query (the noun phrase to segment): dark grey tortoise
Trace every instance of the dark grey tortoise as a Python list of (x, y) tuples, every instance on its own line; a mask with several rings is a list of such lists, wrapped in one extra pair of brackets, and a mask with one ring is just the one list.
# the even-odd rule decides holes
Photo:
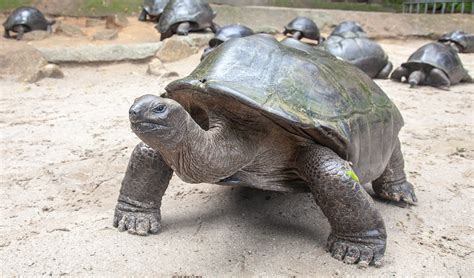
[(171, 37), (173, 34), (186, 35), (191, 31), (197, 31), (209, 28), (215, 33), (218, 29), (218, 25), (213, 22), (216, 14), (205, 0), (170, 0), (164, 10), (156, 27), (161, 34), (161, 40)]
[(48, 21), (42, 13), (37, 9), (33, 7), (20, 7), (15, 10), (11, 13), (7, 19), (3, 24), (4, 28), (4, 37), (10, 38), (10, 31), (17, 33), (16, 38), (17, 40), (21, 40), (24, 34), (25, 33), (36, 30), (43, 30), (51, 32), (51, 27), (55, 22), (56, 20)]
[(439, 42), (446, 44), (452, 47), (457, 51), (461, 53), (474, 53), (474, 35), (469, 34), (465, 32), (458, 30), (453, 32), (445, 34), (438, 39)]
[(348, 32), (352, 32), (357, 34), (361, 33), (365, 33), (365, 32), (360, 24), (354, 21), (344, 21), (335, 27), (335, 29), (331, 32), (330, 36), (335, 35), (339, 35)]
[(144, 0), (142, 7), (142, 11), (140, 14), (138, 19), (141, 21), (145, 21), (148, 19), (147, 18), (153, 21), (158, 22), (159, 19), (165, 7), (169, 0)]
[(329, 36), (327, 40), (320, 47), (337, 57), (338, 57), (358, 67), (359, 68), (372, 78), (384, 79), (388, 78), (393, 68), (392, 63), (388, 60), (388, 56), (380, 45), (376, 42), (369, 39), (364, 32), (356, 32), (348, 31), (343, 33), (337, 32), (336, 34)]
[(311, 19), (303, 16), (299, 16), (295, 18), (284, 27), (285, 30), (283, 32), (284, 35), (290, 34), (292, 38), (299, 40), (305, 38), (321, 42), (325, 39), (320, 35), (320, 32), (315, 22)]
[(472, 82), (472, 78), (464, 68), (460, 59), (456, 51), (451, 46), (436, 42), (432, 42), (421, 47), (412, 54), (405, 63), (393, 71), (390, 79), (401, 82), (408, 82), (412, 88), (417, 85), (428, 85), (436, 87), (449, 87), (452, 85), (462, 82)]
[(248, 36), (254, 34), (253, 30), (246, 26), (239, 24), (231, 24), (222, 27), (216, 32), (214, 37), (209, 42), (209, 46), (204, 51), (201, 57), (201, 61), (213, 50), (224, 42), (230, 39), (235, 38), (239, 38)]
[(328, 249), (332, 256), (347, 263), (365, 265), (379, 263), (386, 249), (386, 232), (384, 222), (373, 201), (362, 185), (371, 181), (376, 194), (382, 198), (412, 204), (416, 201), (413, 187), (406, 179), (398, 134), (404, 123), (400, 112), (383, 91), (363, 72), (323, 51), (314, 48), (312, 52), (304, 52), (281, 44), (270, 36), (255, 35), (228, 41), (209, 54), (189, 76), (169, 84), (161, 96), (145, 95), (136, 99), (128, 112), (132, 130), (143, 141), (134, 149), (125, 175), (115, 211), (114, 224), (119, 230), (142, 235), (160, 232), (160, 210), (162, 199), (173, 172), (185, 182), (248, 186), (260, 189), (288, 192), (311, 192), (329, 221), (332, 230), (328, 240)]

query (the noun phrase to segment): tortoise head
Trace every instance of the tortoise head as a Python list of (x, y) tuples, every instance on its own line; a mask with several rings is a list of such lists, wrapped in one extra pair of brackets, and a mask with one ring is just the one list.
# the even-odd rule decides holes
[(129, 111), (129, 117), (132, 131), (144, 142), (151, 147), (164, 148), (174, 148), (183, 138), (186, 131), (186, 126), (189, 116), (185, 109), (177, 102), (171, 99), (150, 95), (143, 95), (135, 100)]

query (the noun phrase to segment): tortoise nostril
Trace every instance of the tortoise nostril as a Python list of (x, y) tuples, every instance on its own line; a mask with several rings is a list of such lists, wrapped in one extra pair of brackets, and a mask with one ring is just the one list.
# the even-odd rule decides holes
[(129, 117), (132, 122), (137, 120), (137, 119), (139, 116), (139, 112), (136, 106), (132, 106), (129, 110)]

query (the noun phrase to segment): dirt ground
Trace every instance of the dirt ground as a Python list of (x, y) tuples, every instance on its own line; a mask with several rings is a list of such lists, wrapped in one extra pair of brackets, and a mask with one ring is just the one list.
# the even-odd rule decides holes
[[(113, 212), (130, 153), (139, 140), (129, 129), (128, 109), (135, 98), (146, 93), (159, 94), (170, 80), (146, 75), (146, 64), (121, 63), (112, 65), (63, 67), (66, 77), (60, 80), (46, 79), (34, 84), (22, 84), (7, 78), (0, 79), (0, 140), (1, 160), (0, 183), (0, 275), (70, 275), (74, 276), (105, 275), (198, 275), (215, 277), (230, 276), (436, 276), (471, 277), (474, 272), (474, 222), (472, 206), (474, 199), (474, 108), (474, 84), (456, 85), (448, 91), (425, 87), (409, 89), (407, 85), (385, 80), (376, 81), (400, 108), (406, 123), (400, 134), (409, 179), (415, 186), (419, 202), (416, 207), (402, 208), (377, 200), (376, 205), (384, 217), (388, 233), (388, 244), (382, 267), (362, 269), (334, 260), (324, 249), (329, 230), (328, 222), (309, 194), (274, 193), (243, 188), (201, 184), (186, 184), (174, 176), (163, 201), (162, 212), (162, 232), (157, 235), (141, 237), (119, 232), (112, 226)], [(427, 42), (421, 40), (399, 41), (381, 41), (396, 67), (418, 47)], [(185, 76), (199, 63), (198, 54), (166, 67)], [(474, 74), (474, 54), (460, 54), (465, 66)]]

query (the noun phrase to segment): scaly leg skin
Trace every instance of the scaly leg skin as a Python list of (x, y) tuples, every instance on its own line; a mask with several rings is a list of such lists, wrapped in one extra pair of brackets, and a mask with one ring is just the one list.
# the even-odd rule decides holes
[(406, 204), (413, 205), (418, 201), (414, 191), (413, 185), (406, 180), (406, 176), (404, 170), (404, 160), (399, 141), (397, 138), (397, 143), (394, 149), (388, 164), (385, 170), (381, 176), (371, 183), (376, 195), (381, 198), (393, 201), (399, 202), (405, 206)]
[(365, 267), (371, 264), (379, 265), (386, 248), (386, 234), (385, 227), (382, 217), (375, 207), (373, 201), (360, 184), (357, 177), (348, 162), (342, 159), (330, 149), (316, 144), (302, 149), (297, 160), (297, 165), (300, 175), (308, 184), (318, 205), (329, 220), (332, 230), (328, 240), (327, 249), (331, 254), (335, 258), (349, 264), (358, 264)]
[(190, 23), (188, 22), (183, 22), (179, 24), (176, 30), (176, 33), (179, 35), (188, 35), (190, 27)]
[(403, 77), (407, 78), (409, 74), (409, 70), (406, 68), (402, 66), (399, 67), (393, 71), (390, 77), (391, 79), (395, 81), (401, 82), (403, 81), (402, 79)]
[(300, 40), (302, 38), (303, 34), (301, 32), (297, 31), (292, 34), (292, 38), (297, 39), (295, 40)]
[(377, 74), (376, 78), (381, 79), (387, 79), (390, 74), (391, 70), (392, 72), (393, 66), (392, 64), (389, 60), (387, 63), (381, 71)]
[(423, 71), (419, 70), (418, 71), (414, 71), (411, 73), (410, 74), (408, 78), (408, 83), (410, 84), (410, 88), (413, 88), (418, 85), (422, 85), (425, 84), (426, 75)]
[(138, 20), (143, 22), (147, 20), (147, 12), (143, 9), (139, 16)]
[(146, 235), (149, 233), (158, 233), (160, 229), (161, 213), (160, 214), (161, 201), (173, 173), (172, 169), (165, 163), (160, 154), (143, 143), (139, 143), (135, 148), (130, 159), (126, 173), (123, 181), (114, 216), (113, 226), (122, 231), (128, 230), (130, 234)]
[(16, 40), (22, 40), (25, 30), (25, 28), (21, 25), (16, 28), (14, 29), (17, 31)]
[(215, 33), (220, 29), (220, 26), (217, 24), (213, 22), (212, 21), (211, 26), (210, 28), (212, 32)]
[(449, 78), (446, 74), (446, 73), (441, 70), (437, 68), (433, 68), (430, 72), (428, 76), (428, 83), (432, 85), (432, 86), (444, 88), (449, 88), (451, 84), (451, 82)]

